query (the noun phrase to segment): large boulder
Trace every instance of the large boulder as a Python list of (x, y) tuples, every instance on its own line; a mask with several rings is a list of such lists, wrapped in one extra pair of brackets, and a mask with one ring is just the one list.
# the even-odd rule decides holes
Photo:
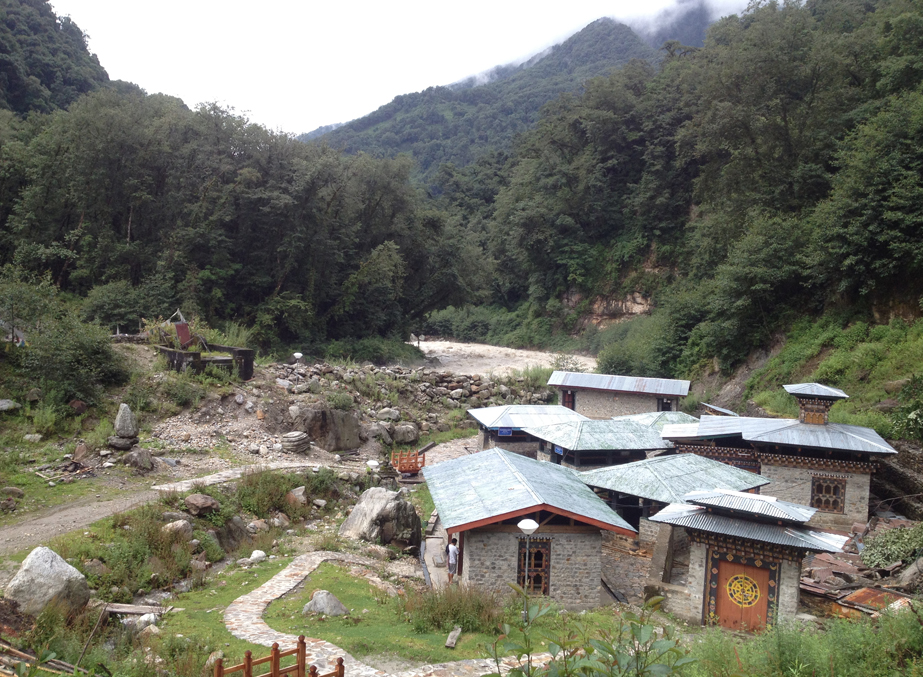
[(215, 530), (215, 536), (223, 550), (230, 552), (237, 550), (243, 542), (249, 541), (251, 537), (243, 520), (240, 516), (235, 515), (229, 520), (225, 524), (222, 528)]
[(419, 439), (419, 431), (416, 425), (412, 423), (403, 423), (395, 426), (393, 438), (396, 444), (415, 444)]
[(212, 497), (204, 494), (190, 494), (185, 498), (184, 503), (188, 511), (194, 516), (202, 516), (207, 515), (220, 509), (220, 505), (218, 501)]
[(154, 462), (148, 449), (140, 448), (136, 448), (123, 456), (122, 461), (124, 464), (134, 468), (143, 473), (151, 471), (154, 467)]
[(271, 432), (301, 431), (307, 434), (308, 438), (321, 448), (331, 452), (356, 449), (361, 446), (359, 420), (354, 412), (323, 407), (313, 408), (300, 408), (296, 417), (290, 418), (288, 409), (272, 413), (270, 423), (267, 427)]
[(162, 532), (169, 535), (175, 535), (177, 539), (187, 541), (193, 537), (193, 527), (187, 520), (176, 520), (160, 527)]
[(313, 594), (310, 602), (303, 607), (302, 614), (323, 614), (329, 616), (342, 616), (348, 614), (348, 610), (331, 592), (324, 590), (316, 590)]
[(362, 494), (358, 502), (339, 530), (339, 536), (379, 544), (395, 543), (404, 546), (419, 546), (421, 539), (421, 522), (412, 504), (400, 498), (400, 494), (380, 487), (373, 487)]
[(123, 438), (133, 438), (138, 436), (140, 430), (137, 419), (135, 415), (127, 404), (121, 403), (114, 424), (116, 435)]
[(37, 617), (50, 603), (58, 604), (68, 613), (76, 613), (85, 607), (90, 598), (90, 592), (86, 579), (81, 573), (48, 547), (38, 547), (30, 553), (4, 591), (4, 598), (18, 602), (20, 611)]

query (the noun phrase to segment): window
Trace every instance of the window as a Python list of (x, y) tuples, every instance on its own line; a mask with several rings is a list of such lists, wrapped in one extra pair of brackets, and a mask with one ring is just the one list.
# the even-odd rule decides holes
[(518, 547), (518, 562), (517, 581), (528, 593), (546, 595), (550, 594), (550, 549), (551, 543), (550, 539), (529, 539), (529, 555), (528, 570), (526, 570), (525, 554), (526, 548), (526, 539), (520, 537)]
[(843, 514), (845, 510), (845, 498), (847, 479), (834, 476), (814, 475), (812, 479), (811, 496), (811, 506), (822, 512)]

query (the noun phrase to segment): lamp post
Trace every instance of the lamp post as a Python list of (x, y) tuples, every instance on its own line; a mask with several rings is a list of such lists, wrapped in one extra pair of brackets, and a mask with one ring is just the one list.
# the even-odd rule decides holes
[[(526, 543), (524, 569), (524, 591), (528, 590), (529, 574), (530, 542), (530, 537), (540, 526), (535, 520), (529, 519), (524, 519), (516, 525), (526, 536)], [(523, 623), (528, 623), (528, 595), (524, 596), (523, 619)]]

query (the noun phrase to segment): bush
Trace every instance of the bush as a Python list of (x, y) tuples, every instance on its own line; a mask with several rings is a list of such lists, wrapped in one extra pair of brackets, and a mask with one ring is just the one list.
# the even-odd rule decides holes
[(910, 528), (896, 528), (886, 531), (867, 541), (861, 556), (863, 563), (872, 568), (888, 566), (898, 561), (914, 561), (923, 555), (923, 524), (918, 524)]
[(117, 329), (123, 333), (133, 333), (140, 328), (140, 324), (143, 313), (141, 306), (141, 298), (137, 290), (126, 280), (121, 280), (93, 288), (89, 293), (82, 309), (82, 316), (84, 320), (97, 322), (114, 333)]
[(467, 632), (494, 633), (503, 615), (503, 605), (502, 600), (497, 593), (479, 588), (459, 585), (435, 589), (429, 588), (420, 591), (408, 590), (405, 596), (394, 598), (398, 615), (406, 619), (416, 633), (421, 633), (436, 631), (447, 632), (457, 625)]
[(326, 359), (341, 360), (359, 363), (370, 362), (379, 365), (398, 363), (407, 364), (422, 361), (425, 356), (417, 347), (395, 339), (387, 339), (379, 337), (372, 337), (361, 339), (344, 339), (331, 342), (325, 347), (324, 352)]
[(354, 405), (353, 398), (348, 393), (335, 391), (327, 394), (326, 399), (328, 403), (332, 408), (345, 411), (350, 411)]

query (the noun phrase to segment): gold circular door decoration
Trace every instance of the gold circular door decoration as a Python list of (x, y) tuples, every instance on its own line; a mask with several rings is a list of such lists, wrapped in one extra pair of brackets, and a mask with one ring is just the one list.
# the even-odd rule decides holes
[(743, 574), (737, 574), (729, 579), (726, 587), (728, 596), (736, 605), (743, 607), (749, 607), (754, 605), (760, 598), (760, 591), (759, 586), (755, 580)]

